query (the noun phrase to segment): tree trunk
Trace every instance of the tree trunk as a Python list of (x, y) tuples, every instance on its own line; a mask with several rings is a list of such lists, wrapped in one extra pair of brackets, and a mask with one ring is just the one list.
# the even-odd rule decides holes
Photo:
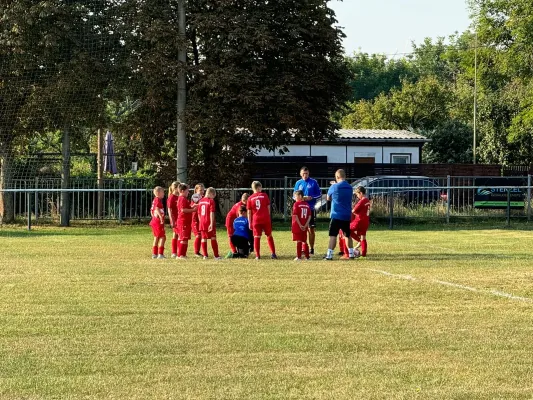
[(15, 218), (13, 192), (3, 192), (2, 189), (7, 189), (12, 188), (12, 175), (13, 159), (10, 150), (11, 147), (9, 143), (4, 143), (3, 147), (0, 151), (0, 224), (14, 223)]
[[(70, 165), (71, 161), (70, 150), (70, 141), (69, 128), (65, 128), (63, 132), (62, 139), (62, 173), (61, 188), (64, 190), (70, 188)], [(61, 195), (61, 214), (60, 225), (66, 227), (70, 226), (70, 193), (62, 190)]]

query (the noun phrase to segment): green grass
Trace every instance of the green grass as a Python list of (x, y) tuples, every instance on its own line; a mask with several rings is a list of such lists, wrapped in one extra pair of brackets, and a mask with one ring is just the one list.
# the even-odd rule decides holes
[[(368, 235), (370, 255), (366, 260), (325, 262), (318, 256), (310, 262), (293, 263), (294, 246), (286, 229), (274, 233), (281, 260), (176, 261), (150, 259), (151, 239), (148, 227), (131, 226), (118, 228), (36, 228), (29, 233), (20, 228), (0, 228), (0, 399), (462, 399), (533, 399), (533, 230), (464, 230), (414, 229), (399, 231), (375, 230)], [(317, 249), (322, 252), (327, 239), (324, 230), (317, 237)], [(221, 250), (227, 250), (226, 237), (220, 234)], [(269, 249), (263, 239), (263, 254)]]

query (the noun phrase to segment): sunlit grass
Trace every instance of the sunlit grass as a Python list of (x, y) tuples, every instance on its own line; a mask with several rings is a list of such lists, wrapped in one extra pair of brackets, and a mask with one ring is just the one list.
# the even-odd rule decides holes
[[(138, 399), (188, 398), (193, 399), (394, 399), (427, 398), (480, 399), (497, 398), (528, 399), (533, 397), (532, 333), (533, 297), (533, 232), (517, 230), (370, 230), (368, 259), (326, 262), (318, 255), (310, 262), (293, 262), (295, 247), (286, 228), (274, 232), (280, 260), (171, 260), (151, 260), (151, 236), (148, 227), (58, 229), (37, 227), (30, 233), (18, 228), (0, 228), (0, 399), (61, 399), (65, 398)], [(327, 240), (325, 230), (317, 236), (317, 251), (322, 254)], [(224, 254), (227, 249), (227, 238), (221, 233), (219, 239)], [(268, 247), (263, 239), (262, 252), (268, 254)]]

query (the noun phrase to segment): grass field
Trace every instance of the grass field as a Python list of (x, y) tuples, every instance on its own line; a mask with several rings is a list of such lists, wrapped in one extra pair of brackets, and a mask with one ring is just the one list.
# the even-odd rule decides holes
[[(32, 232), (0, 227), (0, 399), (453, 399), (532, 399), (533, 391), (533, 230), (374, 230), (369, 233), (369, 258), (352, 261), (323, 262), (320, 255), (309, 262), (294, 263), (294, 247), (287, 230), (274, 232), (280, 260), (152, 260), (149, 227), (93, 228), (35, 228)], [(325, 251), (326, 233), (319, 233), (317, 250)], [(221, 249), (228, 250), (225, 236), (221, 236)]]

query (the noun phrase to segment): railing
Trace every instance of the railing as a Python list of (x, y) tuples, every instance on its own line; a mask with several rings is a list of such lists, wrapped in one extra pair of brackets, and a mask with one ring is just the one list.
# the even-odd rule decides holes
[[(390, 178), (386, 185), (377, 186), (369, 183), (374, 177), (365, 178), (366, 186), (372, 205), (371, 218), (385, 220), (391, 228), (397, 220), (428, 220), (442, 222), (447, 222), (463, 218), (482, 219), (499, 218), (505, 220), (509, 223), (513, 220), (531, 220), (532, 209), (531, 176), (512, 178), (511, 184), (497, 184), (498, 189), (501, 193), (498, 208), (483, 208), (476, 204), (476, 194), (479, 188), (487, 187), (487, 179), (497, 179), (484, 177), (448, 177), (439, 178), (405, 177)], [(71, 220), (141, 220), (149, 218), (153, 183), (143, 179), (106, 179), (100, 188), (96, 179), (83, 179), (72, 180), (70, 189), (60, 190), (60, 179), (43, 179), (34, 181), (17, 181), (12, 189), (6, 191), (13, 193), (16, 217), (35, 221), (44, 220), (58, 221), (61, 208), (61, 192), (69, 191)], [(270, 196), (273, 219), (290, 221), (293, 202), (293, 189), (298, 177), (284, 177), (261, 180), (264, 190)], [(218, 212), (220, 217), (225, 217), (231, 206), (240, 200), (242, 193), (252, 191), (247, 188), (217, 188)], [(322, 197), (317, 203), (318, 219), (329, 220), (330, 204), (325, 200), (331, 178), (316, 178), (322, 191)]]

